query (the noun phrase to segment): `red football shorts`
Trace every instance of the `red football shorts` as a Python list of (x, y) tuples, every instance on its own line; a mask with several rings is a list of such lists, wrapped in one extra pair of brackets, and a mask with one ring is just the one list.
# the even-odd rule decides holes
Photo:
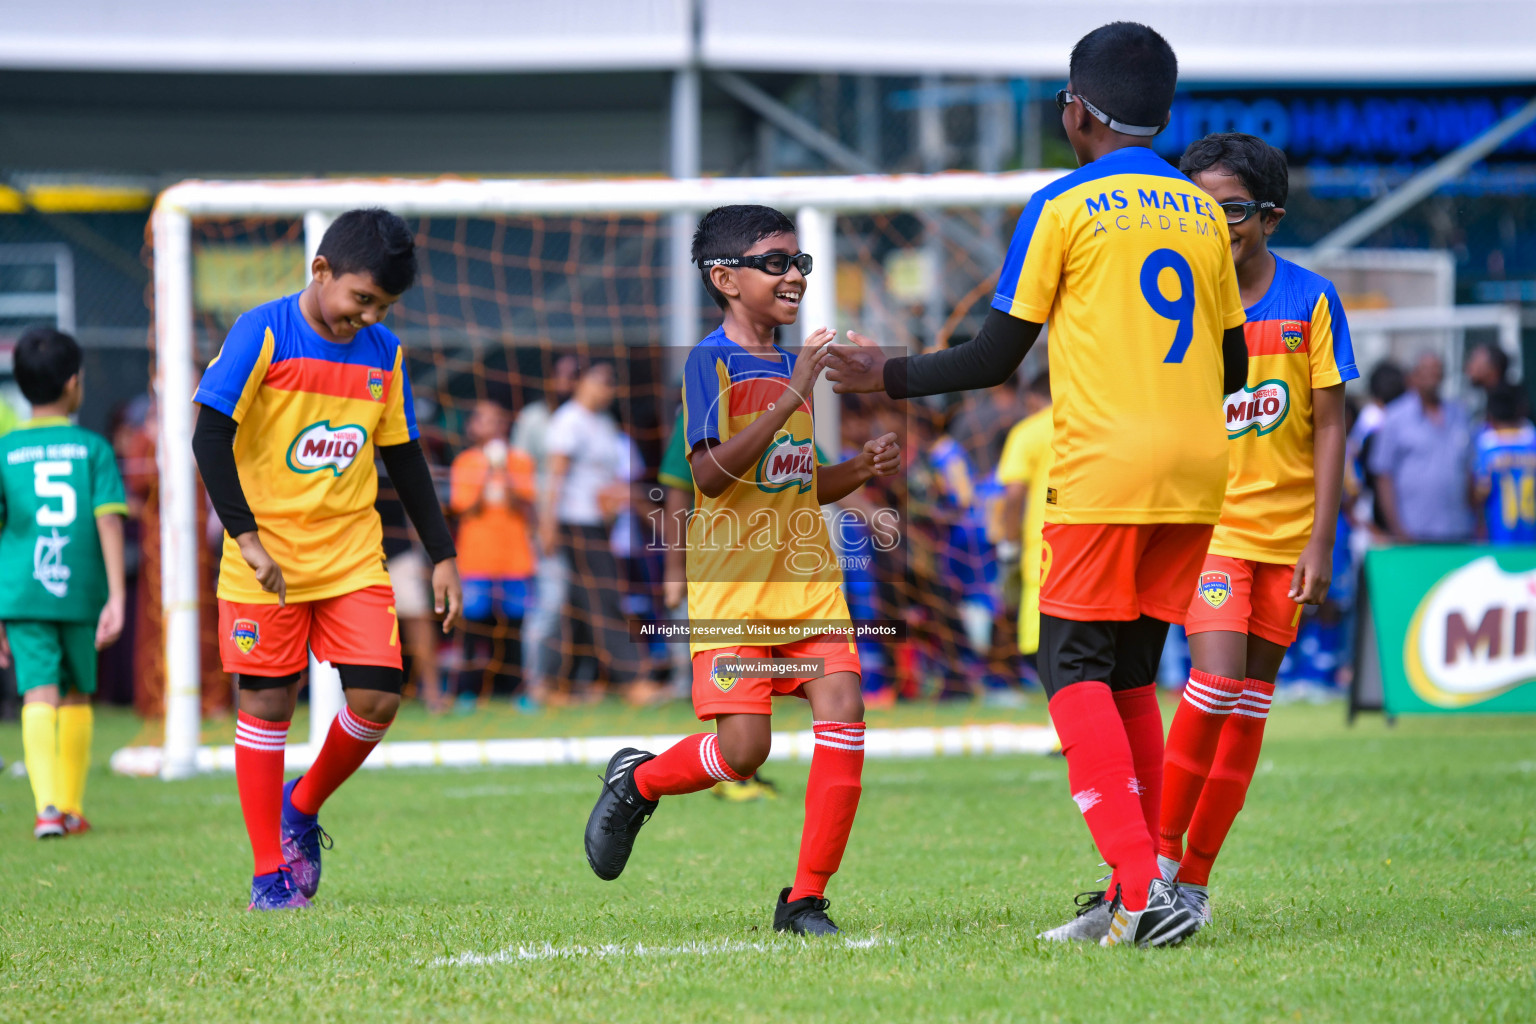
[(1195, 633), (1222, 630), (1254, 635), (1283, 647), (1289, 647), (1295, 640), (1303, 607), (1288, 596), (1295, 570), (1293, 565), (1259, 562), (1212, 554), (1207, 556), (1187, 612), (1186, 633)]
[(1072, 621), (1132, 621), (1143, 615), (1182, 625), (1189, 605), (1188, 595), (1200, 572), (1214, 527), (1201, 524), (1044, 524), (1040, 612)]
[(805, 697), (802, 685), (813, 677), (747, 677), (739, 675), (729, 663), (737, 659), (824, 659), (824, 676), (843, 671), (861, 672), (856, 645), (849, 639), (820, 634), (787, 644), (772, 646), (733, 646), (698, 652), (692, 656), (693, 674), (692, 696), (697, 718), (708, 721), (722, 714), (743, 713), (770, 714), (772, 698), (776, 696)]
[(308, 649), (312, 649), (317, 659), (335, 664), (365, 665), (401, 668), (402, 660), (393, 590), (389, 585), (378, 585), (312, 602), (289, 603), (285, 606), (219, 601), (219, 639), (222, 668), (229, 673), (279, 677), (303, 670), (308, 664)]

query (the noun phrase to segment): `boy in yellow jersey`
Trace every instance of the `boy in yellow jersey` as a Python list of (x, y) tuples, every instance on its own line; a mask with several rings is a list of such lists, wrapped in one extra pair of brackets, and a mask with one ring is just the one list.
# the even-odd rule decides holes
[[(718, 730), (689, 737), (659, 755), (627, 747), (612, 757), (584, 836), (588, 862), (600, 879), (613, 880), (624, 870), (637, 833), (663, 796), (695, 792), (752, 776), (770, 753), (772, 697), (790, 694), (810, 700), (816, 740), (806, 795), (806, 815), (794, 884), (780, 891), (774, 915), (774, 930), (813, 935), (836, 934), (823, 894), (830, 877), (839, 868), (861, 792), (864, 729), (858, 653), (852, 636), (829, 632), (851, 622), (821, 505), (837, 501), (876, 475), (894, 475), (901, 461), (894, 433), (872, 440), (852, 459), (833, 466), (817, 466), (810, 398), (832, 330), (817, 330), (797, 356), (775, 344), (776, 330), (794, 324), (812, 265), (811, 255), (799, 252), (793, 223), (779, 211), (760, 206), (731, 206), (714, 209), (701, 220), (693, 241), (693, 259), (704, 274), (706, 288), (725, 313), (723, 324), (690, 351), (684, 370), (685, 429), (696, 501), (688, 529), (687, 568), (695, 713)], [(797, 662), (783, 675), (760, 663), (787, 659)], [(711, 635), (705, 630), (739, 628), (742, 634)], [(774, 626), (796, 628), (789, 639)]]
[(1164, 38), (1142, 24), (1115, 22), (1087, 34), (1071, 52), (1069, 87), (1056, 95), (1064, 129), (1082, 167), (1039, 190), (1027, 204), (1009, 248), (989, 315), (976, 339), (946, 351), (888, 360), (869, 342), (828, 350), (829, 376), (844, 391), (884, 390), (897, 398), (1001, 384), (1012, 373), (1049, 319), (1054, 460), (1046, 495), (1039, 664), (1052, 718), (1068, 762), (1070, 791), (1113, 875), (1107, 895), (1096, 894), (1083, 917), (1046, 936), (1149, 945), (1176, 944), (1199, 927), (1193, 912), (1159, 873), (1155, 853), (1164, 737), (1153, 681), (1169, 622), (1182, 623), (1226, 489), (1227, 451), (1222, 399), (1247, 378), (1242, 313), (1224, 218), (1208, 196), (1150, 149), (1151, 140), (1167, 122), (1177, 78), (1176, 58)]
[(1266, 244), (1285, 212), (1289, 176), (1283, 153), (1252, 135), (1232, 133), (1207, 136), (1187, 148), (1179, 167), (1219, 204), (1229, 228), (1236, 271), (1247, 319), (1248, 381), (1226, 397), (1226, 426), (1232, 449), (1225, 503), (1196, 587), (1190, 590), (1187, 626), (1193, 669), (1168, 736), (1159, 841), (1159, 866), (1206, 921), (1210, 919), (1207, 886), (1211, 865), (1245, 797), (1253, 775), (1279, 666), (1295, 637), (1303, 605), (1323, 603), (1329, 589), (1345, 457), (1344, 385), (1358, 376), (1345, 313), (1330, 281), (1270, 253)]
[(1053, 459), (1050, 383), (1048, 374), (1042, 373), (1031, 381), (1025, 393), (1026, 417), (1009, 430), (999, 461), (996, 478), (1006, 489), (1004, 539), (1018, 546), (1022, 578), (1017, 637), (1020, 654), (1032, 659), (1039, 648), (1040, 611), (1039, 604), (1041, 578), (1048, 571), (1043, 560), (1043, 533), (1046, 492)]
[[(311, 266), (313, 278), (302, 292), (259, 306), (238, 318), (194, 395), (200, 409), (192, 446), (205, 487), (226, 532), (218, 589), (221, 660), (240, 690), (235, 748), (237, 786), (255, 861), (249, 910), (305, 908), (319, 885), (321, 848), (330, 844), (316, 817), (321, 805), (363, 762), (386, 732), (398, 708), (403, 679), (398, 621), (383, 555), (375, 449), (435, 567), (431, 578), (445, 634), (457, 623), (462, 600), (455, 551), (419, 440), (402, 345), (381, 319), (416, 278), (414, 242), (405, 221), (382, 208), (345, 212), (326, 230)], [(308, 651), (337, 667), (347, 700), (308, 772), (284, 785), (284, 745)]]

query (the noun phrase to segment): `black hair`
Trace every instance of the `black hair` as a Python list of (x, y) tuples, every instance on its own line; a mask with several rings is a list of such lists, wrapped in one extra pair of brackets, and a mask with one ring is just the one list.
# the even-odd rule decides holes
[(715, 258), (742, 256), (761, 239), (777, 234), (797, 232), (794, 222), (779, 210), (759, 205), (734, 205), (715, 208), (702, 217), (692, 239), (692, 262), (699, 266), (704, 287), (717, 306), (723, 310), (727, 308), (727, 299), (713, 286), (709, 268), (702, 266), (702, 261)]
[(1390, 360), (1384, 360), (1373, 369), (1369, 377), (1368, 388), (1371, 397), (1384, 406), (1389, 404), (1404, 394), (1407, 388), (1405, 372), (1398, 364)]
[(1492, 363), (1501, 382), (1507, 377), (1510, 364), (1509, 355), (1497, 344), (1485, 342), (1475, 346), (1474, 351), (1482, 350)]
[(1027, 393), (1038, 395), (1049, 399), (1051, 395), (1049, 371), (1042, 371), (1031, 380), (1027, 387)]
[(1284, 207), (1288, 194), (1288, 169), (1286, 159), (1282, 151), (1254, 135), (1234, 132), (1209, 134), (1191, 143), (1179, 160), (1179, 170), (1188, 177), (1217, 166), (1237, 177), (1255, 200), (1274, 203), (1276, 207)]
[(13, 375), (24, 397), (33, 405), (51, 404), (60, 398), (69, 379), (80, 371), (82, 359), (80, 346), (72, 336), (50, 327), (34, 326), (26, 330), (17, 341), (13, 357)]
[(325, 257), (333, 274), (368, 273), (379, 288), (391, 295), (401, 295), (415, 283), (418, 268), (413, 235), (403, 219), (387, 210), (376, 208), (350, 210), (337, 218), (325, 231), (316, 254)]
[(1512, 423), (1524, 419), (1526, 406), (1525, 397), (1518, 386), (1507, 383), (1500, 383), (1489, 390), (1486, 409), (1488, 419), (1495, 423)]
[(1177, 58), (1165, 38), (1149, 27), (1135, 22), (1116, 21), (1097, 28), (1080, 39), (1072, 50), (1069, 66), (1071, 86), (1102, 112), (1125, 124), (1152, 127), (1163, 125), (1168, 118), (1177, 82)]

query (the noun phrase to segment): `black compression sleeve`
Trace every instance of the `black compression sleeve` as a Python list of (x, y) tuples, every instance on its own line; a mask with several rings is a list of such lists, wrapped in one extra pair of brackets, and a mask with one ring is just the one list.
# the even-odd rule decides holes
[(1223, 336), (1223, 393), (1228, 396), (1245, 387), (1248, 373), (1248, 354), (1243, 326), (1226, 330)]
[(997, 309), (991, 309), (979, 332), (968, 342), (939, 351), (887, 360), (883, 370), (886, 393), (895, 398), (910, 398), (942, 393), (993, 387), (1004, 383), (1020, 364), (1037, 338), (1042, 325), (1014, 317)]
[(456, 556), (455, 546), (438, 498), (429, 467), (419, 441), (412, 440), (403, 444), (378, 447), (378, 452), (401, 503), (422, 541), (424, 547), (434, 564)]
[(232, 418), (220, 411), (204, 405), (200, 407), (192, 441), (192, 450), (207, 493), (224, 528), (232, 538), (257, 529), (257, 523), (241, 487), (233, 451), (233, 445), (238, 425)]

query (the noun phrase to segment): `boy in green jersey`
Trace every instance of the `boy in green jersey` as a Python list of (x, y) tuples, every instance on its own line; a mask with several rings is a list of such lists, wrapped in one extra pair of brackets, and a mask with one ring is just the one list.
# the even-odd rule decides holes
[(0, 659), (14, 660), (18, 687), (24, 701), (22, 715), (25, 762), (36, 800), (35, 838), (46, 838), (87, 831), (82, 804), (93, 722), (90, 700), (97, 683), (97, 652), (116, 641), (124, 624), (123, 487), (111, 446), (101, 437), (68, 421), (82, 402), (81, 349), (71, 336), (49, 328), (35, 327), (24, 332), (14, 352), (14, 376), (34, 416), (0, 439)]

